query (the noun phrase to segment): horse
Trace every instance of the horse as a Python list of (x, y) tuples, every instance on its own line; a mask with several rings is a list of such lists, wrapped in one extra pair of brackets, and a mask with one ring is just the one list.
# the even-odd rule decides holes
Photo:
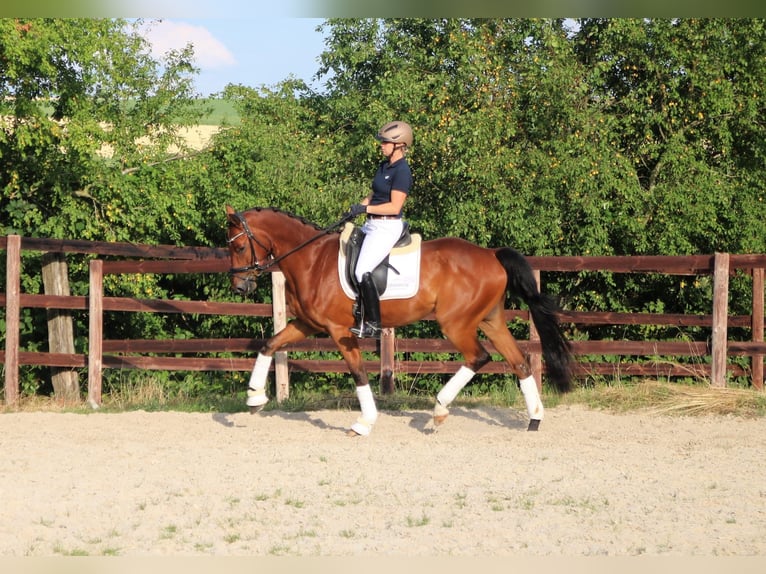
[[(552, 297), (539, 291), (531, 266), (523, 255), (510, 247), (486, 248), (455, 236), (422, 241), (418, 291), (409, 298), (380, 300), (381, 323), (383, 328), (399, 327), (416, 322), (433, 313), (443, 334), (463, 356), (464, 362), (436, 395), (432, 422), (437, 426), (445, 422), (451, 402), (480, 369), (492, 359), (478, 338), (478, 330), (482, 331), (517, 376), (529, 418), (528, 431), (537, 431), (544, 414), (538, 383), (533, 375), (528, 361), (507, 326), (504, 315), (506, 295), (523, 300), (538, 331), (547, 375), (556, 390), (562, 393), (571, 390), (571, 351), (558, 320), (559, 305)], [(267, 340), (258, 353), (248, 384), (246, 404), (253, 413), (259, 410), (269, 401), (265, 390), (273, 355), (283, 347), (319, 333), (328, 334), (343, 356), (354, 382), (361, 414), (346, 432), (352, 436), (368, 436), (378, 417), (378, 411), (370, 386), (357, 338), (349, 329), (354, 325), (354, 300), (343, 292), (339, 267), (340, 234), (336, 229), (351, 218), (348, 214), (335, 225), (323, 229), (303, 218), (274, 207), (256, 207), (239, 212), (227, 205), (227, 243), (231, 266), (229, 273), (233, 291), (244, 296), (253, 292), (259, 275), (277, 265), (284, 275), (287, 305), (294, 317), (286, 327)]]

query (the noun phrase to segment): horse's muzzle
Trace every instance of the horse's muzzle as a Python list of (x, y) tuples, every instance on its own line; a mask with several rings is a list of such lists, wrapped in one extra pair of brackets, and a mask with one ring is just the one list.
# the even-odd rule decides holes
[(255, 291), (257, 285), (256, 280), (251, 277), (236, 277), (236, 276), (232, 278), (232, 290), (236, 293), (240, 295), (248, 295)]

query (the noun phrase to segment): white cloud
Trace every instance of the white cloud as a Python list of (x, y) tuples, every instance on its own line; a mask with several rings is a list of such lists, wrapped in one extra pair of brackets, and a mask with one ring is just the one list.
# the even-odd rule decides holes
[(152, 44), (152, 52), (155, 57), (161, 57), (171, 50), (180, 50), (188, 44), (192, 44), (194, 51), (196, 65), (203, 69), (216, 69), (230, 67), (237, 65), (235, 57), (224, 44), (213, 36), (205, 27), (190, 24), (183, 21), (163, 20), (148, 23), (143, 30), (143, 36)]

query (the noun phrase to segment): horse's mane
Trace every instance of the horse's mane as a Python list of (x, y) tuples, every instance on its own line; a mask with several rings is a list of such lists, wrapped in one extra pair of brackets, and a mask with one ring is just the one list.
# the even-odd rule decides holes
[(253, 207), (246, 211), (270, 211), (288, 216), (289, 217), (298, 221), (303, 224), (308, 225), (319, 231), (324, 230), (320, 226), (315, 223), (308, 220), (303, 217), (276, 207), (271, 206), (267, 207)]

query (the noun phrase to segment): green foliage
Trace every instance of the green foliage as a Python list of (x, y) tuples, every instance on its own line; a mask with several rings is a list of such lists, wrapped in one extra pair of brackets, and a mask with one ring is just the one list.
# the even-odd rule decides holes
[[(350, 204), (365, 196), (380, 155), (373, 135), (384, 122), (398, 117), (414, 125), (415, 143), (409, 155), (416, 183), (404, 211), (411, 225), (428, 239), (453, 234), (487, 246), (510, 245), (529, 255), (765, 253), (766, 96), (761, 88), (766, 72), (766, 24), (758, 19), (344, 19), (325, 20), (326, 47), (316, 72), (326, 88), (318, 93), (292, 78), (271, 89), (229, 85), (216, 100), (197, 100), (190, 86), (195, 71), (191, 46), (155, 62), (133, 24), (117, 19), (0, 19), (0, 210), (6, 234), (184, 245), (224, 245), (224, 205), (240, 208), (274, 205), (325, 226), (337, 221)], [(708, 278), (598, 273), (567, 274), (544, 274), (543, 287), (571, 310), (709, 313), (713, 291)], [(270, 333), (270, 321), (226, 317), (126, 314), (106, 320), (106, 337), (235, 337)], [(107, 294), (146, 297), (233, 300), (226, 276), (153, 276), (107, 277)], [(676, 331), (643, 326), (605, 326), (582, 330), (570, 326), (570, 338), (668, 338), (705, 336), (701, 330)], [(198, 123), (217, 123), (221, 129), (205, 150), (189, 150), (178, 129)], [(45, 348), (43, 316), (25, 310), (22, 329), (25, 349)], [(734, 277), (731, 282), (732, 313), (750, 313), (750, 278)], [(345, 390), (347, 377), (327, 375), (301, 378), (298, 385)], [(168, 377), (167, 384), (191, 393), (217, 384), (181, 374)], [(70, 261), (72, 292), (87, 294), (87, 261)], [(25, 258), (22, 290), (41, 293), (39, 274)], [(404, 386), (431, 391), (444, 377), (434, 376), (401, 381)], [(435, 325), (426, 322), (406, 328), (407, 336), (438, 337)], [(264, 280), (255, 298), (268, 302), (271, 287)], [(78, 332), (88, 330), (78, 317)]]
[(763, 197), (764, 126), (761, 121), (765, 101), (757, 86), (765, 71), (763, 53), (766, 48), (766, 29), (762, 20), (718, 20), (712, 19), (646, 20), (583, 20), (576, 42), (578, 55), (590, 70), (592, 95), (611, 119), (614, 146), (628, 158), (643, 194), (644, 207), (641, 216), (648, 240), (642, 251), (667, 254), (710, 253), (716, 251), (740, 252), (745, 248), (763, 251), (763, 240), (757, 248), (751, 241), (755, 230), (750, 221), (751, 214), (764, 215), (763, 201), (752, 202), (752, 197)]
[(146, 191), (133, 185), (147, 167), (167, 161), (167, 146), (184, 144), (177, 134), (178, 126), (197, 122), (192, 107), (191, 75), (196, 71), (190, 63), (190, 50), (170, 54), (162, 64), (150, 58), (144, 40), (122, 20), (76, 19), (3, 19), (0, 23), (0, 78), (0, 108), (5, 126), (0, 139), (0, 154), (6, 167), (0, 174), (0, 204), (7, 232), (35, 236), (124, 240), (135, 225), (146, 221), (146, 213), (132, 211), (133, 205), (146, 201)]

